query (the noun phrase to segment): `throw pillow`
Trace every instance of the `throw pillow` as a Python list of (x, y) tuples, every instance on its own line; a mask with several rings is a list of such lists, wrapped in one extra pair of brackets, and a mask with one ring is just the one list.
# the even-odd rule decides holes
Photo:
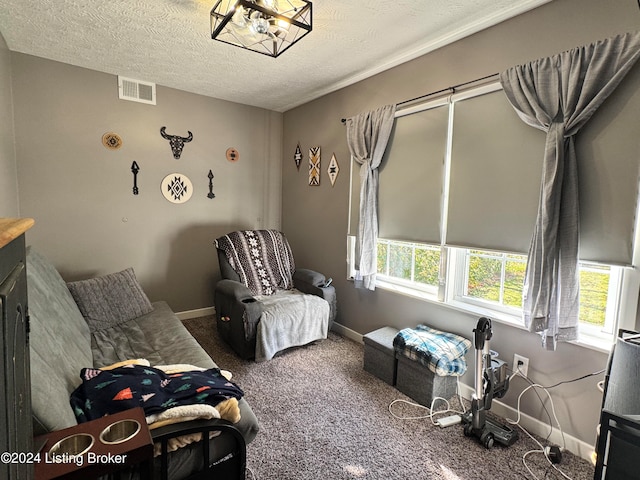
[(153, 311), (153, 307), (136, 278), (132, 267), (120, 272), (86, 280), (67, 283), (70, 291), (89, 327), (91, 333), (97, 332), (128, 321)]

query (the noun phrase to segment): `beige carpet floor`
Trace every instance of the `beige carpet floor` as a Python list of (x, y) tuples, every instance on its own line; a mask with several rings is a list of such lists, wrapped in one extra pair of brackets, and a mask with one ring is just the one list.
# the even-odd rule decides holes
[[(213, 316), (183, 321), (185, 325), (221, 368), (229, 370), (234, 374), (234, 381), (242, 388), (260, 423), (261, 429), (257, 437), (247, 448), (248, 479), (268, 480), (359, 479), (443, 479), (447, 480), (548, 479), (561, 479), (565, 478), (551, 467), (541, 453), (529, 454), (525, 459), (535, 478), (530, 474), (523, 463), (523, 454), (539, 447), (522, 433), (516, 444), (508, 448), (497, 446), (488, 451), (473, 439), (464, 437), (461, 425), (444, 428), (432, 425), (429, 419), (400, 420), (389, 413), (389, 405), (396, 399), (412, 400), (362, 369), (363, 346), (331, 332), (327, 340), (284, 352), (268, 362), (258, 363), (240, 360), (218, 337)], [(559, 467), (571, 480), (593, 479), (593, 468), (587, 461), (566, 452)], [(427, 412), (405, 404), (396, 404), (392, 411), (399, 416), (420, 416)], [(460, 408), (459, 402), (453, 401), (453, 406)]]

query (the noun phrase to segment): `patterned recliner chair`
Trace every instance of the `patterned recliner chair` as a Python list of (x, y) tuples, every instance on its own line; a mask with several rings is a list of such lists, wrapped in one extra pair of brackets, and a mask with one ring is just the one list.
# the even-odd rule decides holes
[(215, 307), (219, 334), (242, 359), (269, 360), (278, 352), (291, 347), (304, 345), (327, 337), (336, 315), (336, 294), (330, 279), (315, 271), (304, 269), (296, 269), (290, 246), (283, 233), (275, 230), (247, 230), (232, 232), (215, 240), (222, 278), (215, 287)]

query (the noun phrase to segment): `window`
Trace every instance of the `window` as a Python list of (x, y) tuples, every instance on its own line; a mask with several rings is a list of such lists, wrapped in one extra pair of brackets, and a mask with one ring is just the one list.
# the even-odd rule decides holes
[(526, 264), (526, 256), (513, 254), (475, 250), (465, 250), (465, 255), (462, 291), (460, 297), (483, 302), (489, 302), (508, 309), (522, 309), (522, 294)]
[[(469, 309), (479, 308), (504, 321), (522, 324), (522, 295), (526, 264), (526, 255), (481, 250), (453, 248), (449, 258), (453, 272), (453, 293), (447, 301), (458, 306), (467, 305)], [(378, 277), (383, 288), (391, 286), (413, 289), (422, 293), (425, 298), (436, 300), (440, 278), (441, 248), (433, 245), (378, 239)], [(609, 340), (613, 332), (618, 308), (618, 296), (623, 268), (582, 262), (580, 266), (580, 285), (581, 333), (596, 339)]]
[[(378, 286), (512, 323), (522, 325), (522, 293), (528, 248), (537, 212), (545, 135), (521, 121), (507, 100), (498, 82), (457, 92), (419, 104), (407, 104), (397, 111), (395, 124), (379, 171), (380, 187), (378, 199), (379, 242), (378, 247)], [(615, 328), (634, 328), (637, 313), (640, 270), (625, 267), (640, 264), (640, 216), (636, 217), (637, 193), (637, 154), (640, 138), (629, 129), (629, 125), (637, 124), (640, 99), (633, 81), (622, 81), (617, 91), (595, 114), (576, 139), (576, 149), (581, 162), (580, 229), (581, 341), (608, 349)], [(355, 233), (358, 227), (359, 184), (357, 172), (352, 162), (348, 247), (350, 277), (354, 274)], [(586, 332), (592, 339), (583, 339)]]
[(379, 277), (392, 283), (409, 286), (432, 293), (436, 293), (439, 284), (440, 260), (440, 247), (426, 244), (403, 242), (379, 239), (377, 246), (377, 260)]
[[(465, 257), (458, 267), (460, 274), (455, 277), (460, 280), (456, 286), (455, 300), (473, 305), (483, 306), (492, 310), (521, 317), (522, 313), (522, 295), (527, 256), (507, 253), (465, 249), (459, 249), (463, 253), (455, 258)], [(617, 301), (621, 275), (621, 267), (592, 264), (581, 261), (580, 266), (580, 314), (581, 330), (592, 336), (612, 335), (614, 327), (614, 321), (618, 307)]]

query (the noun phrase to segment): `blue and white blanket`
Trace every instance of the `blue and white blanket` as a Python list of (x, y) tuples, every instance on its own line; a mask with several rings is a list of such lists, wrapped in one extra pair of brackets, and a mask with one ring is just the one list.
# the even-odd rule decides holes
[(430, 369), (434, 373), (441, 376), (461, 376), (466, 372), (467, 366), (464, 356), (471, 347), (471, 341), (461, 336), (451, 333), (440, 331), (421, 324), (414, 328), (406, 328), (400, 331), (394, 339), (393, 343), (396, 353), (418, 362)]
[(143, 407), (146, 417), (180, 406), (199, 404), (215, 406), (221, 402), (230, 398), (240, 399), (245, 394), (236, 384), (226, 379), (217, 367), (202, 371), (186, 371), (169, 374), (157, 368), (141, 365), (129, 364), (124, 366), (106, 370), (91, 368), (82, 368), (81, 373), (82, 382), (71, 395), (70, 402), (79, 423), (96, 419), (108, 414), (112, 414), (132, 408)]

